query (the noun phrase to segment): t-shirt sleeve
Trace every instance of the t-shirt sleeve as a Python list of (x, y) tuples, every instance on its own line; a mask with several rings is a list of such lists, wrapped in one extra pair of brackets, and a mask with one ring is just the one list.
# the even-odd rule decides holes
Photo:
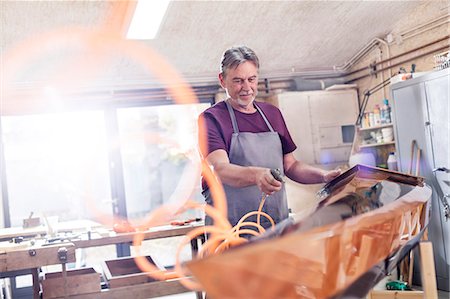
[(202, 115), (204, 120), (205, 128), (206, 132), (207, 146), (206, 152), (202, 152), (203, 157), (205, 158), (212, 152), (216, 150), (221, 149), (227, 151), (227, 148), (224, 135), (222, 130), (216, 118), (212, 114), (208, 113), (203, 113)]
[(281, 141), (282, 145), (283, 155), (290, 153), (296, 150), (298, 148), (297, 147), (290, 134), (284, 119), (281, 112), (278, 108), (275, 108), (277, 113), (277, 121), (276, 119), (277, 126), (276, 131), (278, 131)]

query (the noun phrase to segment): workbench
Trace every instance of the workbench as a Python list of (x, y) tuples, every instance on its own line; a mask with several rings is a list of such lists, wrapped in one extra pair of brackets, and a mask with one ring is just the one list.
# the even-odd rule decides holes
[[(39, 270), (41, 267), (55, 264), (65, 264), (69, 262), (75, 262), (75, 245), (71, 243), (66, 243), (44, 246), (40, 244), (33, 244), (35, 245), (29, 244), (18, 244), (17, 247), (11, 246), (7, 249), (3, 247), (4, 249), (0, 250), (0, 278), (12, 277), (20, 275), (31, 274), (33, 282), (33, 298), (36, 299), (40, 298), (39, 295), (40, 288), (39, 283)], [(29, 241), (25, 241), (24, 243), (29, 243)]]
[[(95, 229), (91, 231), (92, 227), (96, 227), (95, 223), (89, 223), (85, 237), (80, 238), (78, 233), (76, 238), (52, 244), (42, 244), (42, 242), (36, 242), (33, 246), (29, 240), (19, 244), (0, 252), (0, 270), (2, 273), (1, 277), (9, 277), (26, 274), (32, 274), (33, 278), (33, 298), (39, 298), (40, 285), (39, 284), (39, 268), (44, 266), (56, 264), (62, 264), (65, 272), (65, 264), (69, 262), (75, 262), (75, 250), (81, 248), (85, 248), (125, 243), (131, 243), (137, 234), (143, 234), (143, 240), (148, 240), (171, 237), (183, 236), (195, 228), (203, 226), (203, 222), (197, 222), (181, 226), (174, 226), (170, 225), (155, 227), (143, 232), (117, 233), (110, 231), (107, 235), (95, 233)], [(112, 289), (106, 289), (98, 293), (74, 295), (68, 298), (124, 298), (132, 296), (134, 299), (156, 297), (191, 291), (182, 286), (178, 279), (169, 281), (160, 281)], [(8, 228), (0, 230), (0, 239), (5, 239), (19, 237), (33, 237), (33, 231), (37, 235), (44, 234), (41, 228), (33, 229)], [(193, 256), (198, 251), (198, 239), (191, 240), (191, 249)], [(199, 292), (196, 297), (201, 298), (201, 293)], [(66, 253), (64, 258), (62, 252)]]

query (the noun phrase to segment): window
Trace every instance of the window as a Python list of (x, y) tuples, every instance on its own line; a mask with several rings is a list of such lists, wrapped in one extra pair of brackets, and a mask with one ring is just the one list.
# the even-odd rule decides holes
[[(128, 217), (133, 223), (133, 219), (141, 219), (157, 207), (169, 201), (176, 187), (183, 179), (182, 174), (186, 167), (190, 167), (190, 161), (188, 155), (193, 153), (198, 155), (197, 148), (197, 119), (199, 114), (211, 104), (192, 104), (190, 105), (177, 105), (123, 108), (118, 110), (118, 118), (121, 153), (122, 157), (125, 191)], [(198, 179), (193, 199), (203, 202), (200, 190), (200, 179)], [(190, 211), (183, 217), (200, 217), (197, 211)], [(179, 146), (174, 146), (173, 141)]]
[(95, 215), (91, 214), (92, 204), (103, 213), (112, 214), (109, 174), (104, 115), (101, 111), (14, 116), (2, 116), (2, 124), (6, 173), (11, 226), (21, 226), (23, 219), (28, 217), (31, 212), (47, 216), (59, 216), (59, 220), (93, 219)]

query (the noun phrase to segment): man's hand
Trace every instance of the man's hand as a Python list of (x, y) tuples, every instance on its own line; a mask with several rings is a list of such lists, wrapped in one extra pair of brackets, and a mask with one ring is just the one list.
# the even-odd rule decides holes
[(282, 183), (275, 179), (270, 172), (270, 169), (264, 168), (259, 168), (256, 174), (256, 183), (260, 190), (264, 193), (268, 195), (270, 195), (277, 191), (281, 190), (282, 184)]
[(213, 166), (215, 174), (219, 177), (222, 183), (237, 188), (257, 185), (260, 190), (265, 193), (270, 195), (272, 193), (280, 190), (282, 186), (281, 182), (277, 181), (272, 175), (269, 168), (258, 167), (254, 166), (242, 166), (230, 163), (226, 151), (220, 149), (212, 152), (207, 157), (208, 163)]
[(337, 170), (332, 170), (324, 173), (323, 176), (323, 182), (326, 183), (330, 182), (332, 180), (341, 174), (342, 171), (339, 169)]

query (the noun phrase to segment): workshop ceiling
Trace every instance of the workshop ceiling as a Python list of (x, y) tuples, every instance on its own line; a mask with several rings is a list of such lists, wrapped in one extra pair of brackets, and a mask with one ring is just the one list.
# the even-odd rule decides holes
[[(254, 49), (260, 57), (262, 75), (274, 76), (292, 73), (315, 71), (331, 71), (338, 66), (342, 66), (375, 37), (385, 38), (399, 19), (406, 17), (425, 1), (172, 1), (169, 6), (158, 35), (154, 40), (140, 42), (159, 52), (182, 74), (191, 82), (216, 80), (221, 53), (229, 46), (244, 44)], [(3, 60), (7, 62), (15, 54), (30, 51), (39, 52), (28, 65), (29, 69), (14, 76), (13, 81), (38, 81), (52, 68), (48, 66), (59, 59), (67, 59), (67, 53), (79, 50), (70, 40), (71, 30), (63, 36), (56, 35), (48, 37), (49, 33), (68, 28), (88, 28), (92, 32), (104, 24), (110, 24), (108, 20), (109, 12), (117, 6), (123, 5), (124, 1), (9, 1), (1, 0), (1, 48)], [(112, 61), (108, 61), (102, 72), (103, 79), (113, 82), (140, 82), (151, 81), (151, 76), (140, 64), (123, 57), (117, 57)], [(51, 39), (59, 37), (67, 42), (64, 55), (57, 51), (58, 47)], [(98, 57), (106, 56), (113, 51), (114, 45), (109, 48), (102, 48)], [(59, 65), (52, 70), (67, 73), (67, 69)], [(30, 42), (30, 38), (41, 38), (39, 42)], [(71, 67), (82, 64), (72, 61)], [(91, 45), (96, 43), (95, 39), (90, 39)]]

